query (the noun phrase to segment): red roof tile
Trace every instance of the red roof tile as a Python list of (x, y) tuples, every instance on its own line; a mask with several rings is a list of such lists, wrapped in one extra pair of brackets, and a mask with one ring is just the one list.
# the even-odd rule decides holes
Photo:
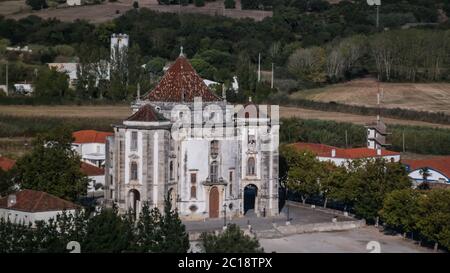
[(102, 168), (97, 167), (93, 165), (83, 162), (81, 164), (81, 172), (87, 176), (100, 176), (105, 174), (105, 170)]
[[(332, 152), (333, 148), (336, 152), (335, 158), (352, 159), (370, 158), (375, 157), (379, 157), (377, 150), (364, 147), (362, 148), (356, 148), (344, 149), (332, 146), (322, 144), (310, 143), (305, 143), (299, 142), (291, 145), (301, 150), (308, 150), (314, 153), (318, 156), (323, 157), (332, 157)], [(395, 152), (383, 149), (381, 152), (381, 156), (389, 156), (400, 155), (400, 153)]]
[(145, 98), (151, 101), (178, 102), (193, 102), (194, 97), (202, 97), (202, 101), (219, 101), (220, 99), (210, 91), (206, 85), (186, 58), (182, 54), (167, 71), (159, 83)]
[(1, 157), (0, 155), (0, 168), (5, 171), (7, 171), (9, 170), (15, 165), (16, 161), (5, 157)]
[(162, 115), (155, 111), (153, 107), (151, 105), (147, 104), (143, 106), (138, 110), (138, 111), (128, 118), (125, 120), (130, 121), (137, 121), (150, 122), (166, 120)]
[(107, 132), (103, 132), (92, 130), (80, 130), (82, 131), (77, 131), (72, 134), (74, 138), (74, 143), (80, 143), (78, 144), (87, 143), (106, 143), (106, 138), (109, 136), (113, 136), (113, 133)]
[(413, 171), (419, 169), (425, 168), (425, 167), (433, 169), (440, 172), (446, 176), (446, 177), (450, 178), (450, 156), (447, 156), (443, 157), (437, 157), (428, 159), (420, 160), (402, 160), (402, 163), (409, 166), (412, 172)]
[(73, 203), (44, 192), (32, 190), (23, 190), (15, 193), (16, 197), (16, 204), (8, 208), (8, 196), (0, 198), (0, 208), (7, 209), (23, 211), (28, 212), (39, 212), (50, 211), (69, 210), (79, 208), (79, 206)]

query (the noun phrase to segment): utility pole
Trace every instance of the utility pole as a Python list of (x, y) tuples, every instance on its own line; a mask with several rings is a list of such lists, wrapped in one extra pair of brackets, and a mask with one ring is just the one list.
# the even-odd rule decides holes
[(259, 52), (258, 59), (258, 83), (260, 82), (261, 78), (261, 55)]
[(403, 130), (402, 135), (402, 142), (403, 146), (402, 144), (403, 148), (403, 152), (407, 151), (405, 149), (405, 133)]
[(349, 131), (345, 130), (345, 144), (346, 146), (344, 147), (348, 148), (348, 132)]
[(272, 63), (272, 67), (271, 80), (271, 89), (275, 88), (274, 87), (274, 63)]
[(9, 81), (8, 76), (9, 78), (8, 72), (9, 66), (7, 61), (6, 66), (6, 96), (9, 96)]

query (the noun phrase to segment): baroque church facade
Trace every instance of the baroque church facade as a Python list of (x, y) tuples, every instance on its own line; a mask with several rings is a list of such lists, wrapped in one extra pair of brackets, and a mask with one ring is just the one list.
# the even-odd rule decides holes
[(220, 97), (211, 92), (182, 53), (168, 70), (156, 87), (133, 104), (133, 114), (120, 124), (114, 125), (114, 135), (108, 139), (106, 147), (105, 186), (105, 201), (107, 205), (116, 205), (121, 213), (132, 209), (138, 214), (144, 203), (163, 210), (165, 200), (169, 199), (182, 219), (194, 219), (216, 218), (225, 216), (241, 216), (252, 210), (257, 216), (271, 216), (279, 214), (278, 199), (278, 139), (279, 127), (277, 106), (266, 107), (250, 102), (244, 105), (234, 105), (227, 102), (224, 94)]

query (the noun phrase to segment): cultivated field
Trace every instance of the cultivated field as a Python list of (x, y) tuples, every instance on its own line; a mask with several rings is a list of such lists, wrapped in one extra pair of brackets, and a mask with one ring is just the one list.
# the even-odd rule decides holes
[(0, 0), (0, 15), (9, 15), (23, 12), (27, 12), (31, 9), (25, 4), (25, 0), (16, 0), (4, 1)]
[[(450, 83), (380, 83), (380, 89), (382, 92), (382, 107), (389, 108), (402, 108), (422, 111), (439, 112), (443, 112), (450, 114)], [(376, 107), (377, 103), (377, 99), (378, 85), (375, 79), (369, 78), (359, 79), (344, 83), (332, 85), (323, 88), (300, 91), (292, 94), (291, 98), (303, 98), (326, 102), (338, 102), (346, 104)]]
[[(129, 105), (92, 106), (34, 106), (10, 105), (8, 106), (0, 106), (0, 115), (8, 115), (26, 117), (44, 116), (55, 117), (69, 117), (92, 118), (124, 119), (132, 113)], [(374, 121), (376, 117), (334, 112), (329, 112), (292, 107), (280, 107), (280, 117), (296, 117), (304, 119), (309, 119), (330, 120), (340, 122), (348, 122), (356, 124), (365, 124)], [(389, 118), (383, 120), (388, 124), (413, 125), (446, 128), (450, 128), (450, 125), (445, 125), (416, 121), (404, 120)]]
[[(26, 17), (30, 15), (35, 15), (44, 18), (55, 18), (64, 21), (73, 21), (77, 19), (83, 19), (95, 23), (99, 23), (111, 20), (119, 16), (125, 12), (133, 8), (132, 5), (135, 0), (120, 0), (117, 2), (112, 3), (108, 2), (98, 5), (94, 5), (74, 7), (68, 7), (53, 9), (48, 9), (30, 12), (25, 12), (8, 16), (10, 18), (16, 19)], [(272, 12), (268, 11), (244, 10), (240, 10), (240, 1), (236, 1), (238, 2), (236, 9), (228, 10), (224, 9), (223, 1), (209, 2), (208, 1), (204, 7), (196, 7), (193, 5), (185, 6), (181, 7), (177, 5), (159, 5), (156, 0), (140, 0), (138, 6), (161, 12), (180, 13), (196, 13), (210, 15), (221, 15), (233, 18), (251, 18), (258, 21), (268, 17), (272, 16)]]

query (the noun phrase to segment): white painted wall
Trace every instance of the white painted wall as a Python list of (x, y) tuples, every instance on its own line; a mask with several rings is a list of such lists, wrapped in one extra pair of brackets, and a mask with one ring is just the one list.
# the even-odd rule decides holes
[[(55, 217), (59, 214), (63, 214), (61, 210), (57, 211), (53, 211), (37, 212), (34, 213), (15, 210), (4, 209), (0, 209), (0, 217), (4, 219), (5, 220), (9, 219), (12, 223), (22, 223), (26, 224), (31, 223), (34, 225), (34, 222), (44, 220), (42, 221), (47, 221), (52, 218), (57, 218)], [(75, 210), (67, 210), (66, 212), (68, 213), (75, 214)]]
[[(431, 169), (429, 169), (429, 173), (430, 175), (431, 176), (427, 177), (427, 181), (432, 182), (439, 182), (443, 181), (446, 183), (450, 183), (450, 179), (441, 173), (435, 170)], [(420, 173), (420, 169), (418, 169), (411, 172), (410, 172), (408, 176), (412, 179), (416, 180), (417, 181), (423, 181), (423, 177)]]
[[(93, 187), (97, 184), (100, 184), (104, 186), (105, 186), (105, 175), (101, 175), (97, 176), (91, 176), (87, 177), (91, 180), (89, 183), (88, 192), (95, 192), (95, 187)], [(98, 189), (97, 192), (99, 191), (103, 191), (103, 189)]]
[[(349, 159), (333, 157), (318, 157), (316, 158), (320, 161), (328, 161), (333, 163), (337, 166), (347, 166), (348, 163), (353, 161), (353, 159)], [(400, 160), (400, 155), (394, 155), (392, 156), (383, 156), (382, 158), (389, 162), (393, 161), (395, 162), (399, 162)]]

